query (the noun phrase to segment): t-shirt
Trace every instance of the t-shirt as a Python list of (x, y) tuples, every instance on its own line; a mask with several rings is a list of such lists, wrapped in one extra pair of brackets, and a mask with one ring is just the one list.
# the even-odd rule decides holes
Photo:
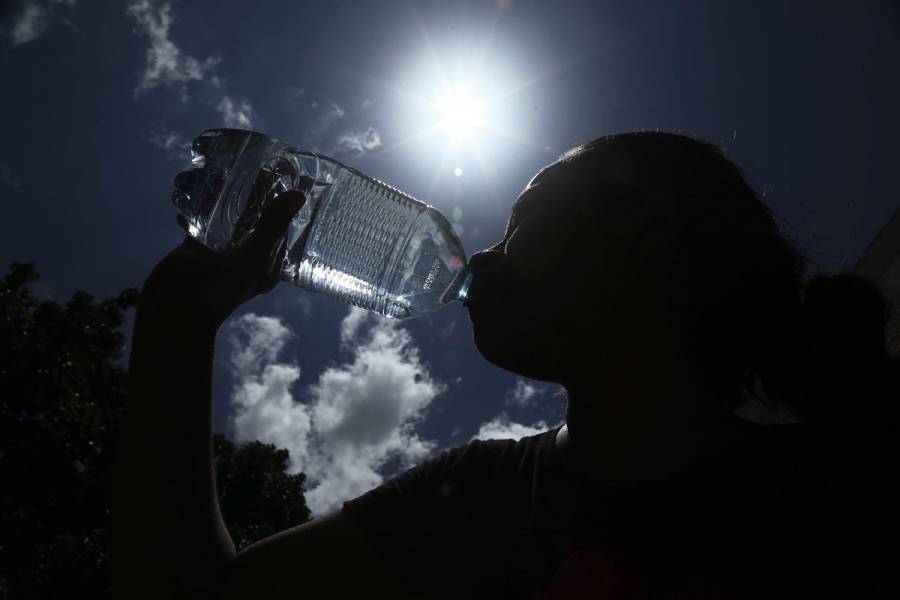
[(666, 481), (633, 485), (608, 485), (571, 474), (562, 463), (555, 442), (559, 428), (518, 440), (475, 441), (446, 451), (342, 506), (361, 528), (384, 563), (414, 598), (514, 598), (534, 600), (587, 597), (634, 598), (740, 598), (788, 595), (791, 556), (785, 556), (774, 532), (785, 519), (774, 519), (783, 482), (793, 477), (796, 463), (790, 459), (790, 437), (783, 428), (757, 437), (754, 442)]

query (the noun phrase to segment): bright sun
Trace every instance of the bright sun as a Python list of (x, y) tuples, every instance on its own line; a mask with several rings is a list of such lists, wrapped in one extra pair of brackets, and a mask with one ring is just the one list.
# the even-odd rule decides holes
[(442, 118), (439, 126), (449, 132), (454, 141), (461, 141), (471, 136), (481, 123), (481, 104), (470, 92), (465, 85), (457, 85), (452, 91), (437, 100), (436, 107)]

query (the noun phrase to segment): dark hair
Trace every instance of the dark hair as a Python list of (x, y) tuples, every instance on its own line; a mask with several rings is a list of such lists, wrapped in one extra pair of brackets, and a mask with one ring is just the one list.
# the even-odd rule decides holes
[(885, 302), (877, 288), (863, 278), (847, 275), (814, 278), (804, 292), (804, 260), (782, 233), (774, 216), (734, 163), (717, 146), (678, 133), (642, 132), (607, 136), (576, 147), (560, 159), (580, 172), (577, 180), (587, 182), (577, 193), (590, 198), (595, 186), (601, 186), (607, 196), (611, 184), (629, 210), (647, 218), (641, 227), (666, 229), (666, 236), (653, 236), (657, 258), (665, 262), (667, 300), (684, 346), (697, 375), (712, 390), (736, 407), (755, 378), (762, 381), (770, 403), (783, 405), (811, 420), (834, 412), (834, 407), (860, 391), (872, 392), (888, 380), (889, 363), (884, 344), (884, 329), (887, 318)]
[(795, 365), (803, 389), (793, 389), (793, 403), (797, 411), (808, 420), (823, 424), (836, 423), (846, 425), (855, 420), (869, 421), (886, 417), (893, 422), (889, 414), (895, 412), (900, 378), (886, 351), (885, 328), (890, 318), (889, 309), (880, 290), (865, 278), (851, 274), (840, 274), (835, 276), (814, 278), (806, 287), (801, 321), (799, 325), (801, 345)]

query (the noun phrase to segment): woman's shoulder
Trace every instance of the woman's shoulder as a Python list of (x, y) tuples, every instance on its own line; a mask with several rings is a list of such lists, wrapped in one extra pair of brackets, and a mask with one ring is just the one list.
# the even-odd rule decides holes
[[(448, 468), (457, 473), (477, 471), (495, 475), (498, 471), (521, 470), (525, 468), (531, 468), (552, 458), (551, 454), (554, 453), (556, 436), (560, 425), (550, 429), (517, 437), (490, 437), (476, 438), (465, 444), (451, 448), (440, 455)], [(486, 436), (492, 436), (491, 430), (485, 430)]]

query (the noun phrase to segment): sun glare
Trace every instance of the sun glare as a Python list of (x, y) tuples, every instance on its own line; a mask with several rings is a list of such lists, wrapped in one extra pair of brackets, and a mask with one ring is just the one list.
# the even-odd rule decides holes
[(518, 68), (507, 62), (508, 58), (493, 55), (493, 30), (483, 43), (462, 43), (462, 39), (449, 39), (436, 43), (420, 22), (420, 31), (423, 37), (422, 52), (411, 54), (408, 73), (399, 82), (386, 81), (396, 103), (397, 135), (382, 151), (396, 153), (397, 157), (415, 158), (421, 168), (434, 170), (426, 197), (438, 192), (439, 186), (452, 184), (453, 194), (462, 195), (463, 188), (483, 178), (495, 195), (493, 176), (505, 165), (515, 161), (519, 151), (530, 151), (545, 157), (550, 154), (546, 144), (531, 139), (539, 100), (533, 88), (558, 71), (557, 67), (535, 74), (529, 70), (527, 78), (516, 77)]
[(437, 100), (436, 105), (442, 119), (439, 125), (448, 132), (455, 141), (461, 141), (471, 136), (481, 123), (481, 104), (471, 93), (466, 86), (457, 85), (452, 91)]

